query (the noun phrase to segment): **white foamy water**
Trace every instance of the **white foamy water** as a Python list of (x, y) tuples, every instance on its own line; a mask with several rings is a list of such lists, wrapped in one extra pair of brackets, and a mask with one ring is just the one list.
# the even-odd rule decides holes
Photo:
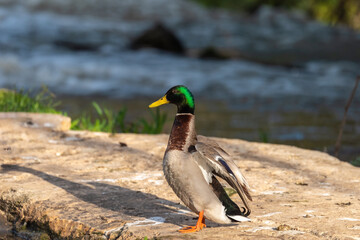
[(304, 97), (311, 96), (328, 99), (344, 98), (344, 93), (349, 92), (352, 88), (356, 72), (355, 64), (345, 65), (351, 70), (343, 71), (337, 63), (310, 63), (302, 70), (279, 67), (272, 67), (239, 60), (219, 61), (205, 61), (151, 51), (144, 51), (136, 52), (126, 51), (116, 54), (103, 54), (95, 52), (79, 53), (39, 51), (30, 52), (26, 57), (12, 53), (0, 55), (0, 83), (1, 87), (38, 88), (44, 84), (57, 93), (81, 95), (100, 94), (121, 98), (126, 97), (131, 97), (137, 94), (151, 96), (162, 93), (172, 85), (183, 84), (199, 95), (207, 91), (208, 96), (221, 98), (225, 96), (240, 97), (246, 96), (267, 97), (275, 96), (279, 97), (294, 96)]
[[(251, 18), (220, 10), (208, 10), (186, 0), (163, 0), (113, 1), (86, 0), (76, 2), (68, 0), (2, 0), (0, 11), (0, 47), (2, 51), (0, 58), (0, 87), (37, 88), (44, 84), (57, 93), (81, 95), (98, 94), (121, 98), (137, 95), (152, 95), (161, 93), (169, 87), (178, 84), (186, 84), (198, 96), (206, 92), (206, 96), (222, 98), (250, 96), (261, 97), (285, 97), (289, 96), (302, 98), (313, 97), (331, 99), (345, 99), (351, 90), (355, 76), (359, 73), (360, 64), (348, 62), (307, 62), (300, 68), (290, 68), (261, 65), (257, 63), (239, 60), (221, 61), (205, 61), (153, 51), (132, 52), (126, 49), (132, 39), (157, 22), (162, 22), (175, 32), (187, 48), (196, 49), (212, 46), (240, 51), (260, 51), (258, 55), (270, 52), (276, 49), (280, 51), (290, 49), (296, 51), (299, 42), (329, 42), (335, 39), (359, 39), (360, 35), (345, 28), (331, 28), (310, 20), (300, 13), (290, 13), (263, 7)], [(57, 45), (59, 41), (84, 44), (97, 50), (89, 52), (75, 52), (67, 51)]]

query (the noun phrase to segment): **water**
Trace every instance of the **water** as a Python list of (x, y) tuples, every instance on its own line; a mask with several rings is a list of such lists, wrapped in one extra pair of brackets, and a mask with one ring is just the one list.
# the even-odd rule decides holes
[[(313, 110), (298, 108), (300, 102), (288, 99), (286, 106), (282, 105), (283, 99), (268, 99), (265, 101), (252, 98), (233, 99), (229, 101), (199, 98), (196, 98), (196, 126), (198, 134), (209, 136), (244, 139), (250, 141), (265, 142), (290, 145), (327, 152), (333, 154), (342, 116), (341, 106), (339, 111), (334, 111), (333, 107), (337, 105), (323, 103), (319, 104)], [(66, 111), (75, 118), (83, 111), (94, 111), (90, 102), (95, 101), (102, 106), (118, 111), (123, 107), (127, 108), (126, 122), (131, 122), (140, 118), (149, 118), (150, 115), (148, 105), (162, 96), (162, 93), (151, 98), (147, 97), (142, 97), (135, 99), (111, 99), (100, 96), (89, 96), (83, 97), (75, 96), (59, 96), (62, 101), (61, 108)], [(340, 153), (340, 159), (347, 161), (353, 160), (360, 155), (360, 150), (359, 146), (360, 138), (359, 132), (360, 128), (358, 117), (360, 112), (354, 107), (349, 113), (347, 124), (344, 130), (342, 150)], [(168, 118), (164, 128), (164, 133), (169, 133), (171, 128), (174, 115), (176, 111), (176, 107), (169, 105), (161, 106), (161, 110), (167, 114)], [(338, 102), (338, 107), (342, 104)]]
[(105, 54), (89, 52), (79, 53), (44, 50), (28, 53), (24, 56), (20, 54), (6, 54), (1, 56), (0, 63), (1, 74), (0, 82), (3, 87), (39, 88), (43, 83), (58, 93), (78, 95), (105, 95), (120, 98), (129, 98), (135, 95), (150, 96), (154, 94), (161, 94), (165, 89), (178, 84), (183, 84), (187, 86), (197, 95), (214, 98), (220, 98), (230, 97), (237, 98), (246, 97), (265, 98), (274, 97), (279, 98), (294, 97), (307, 99), (313, 97), (330, 101), (345, 100), (352, 88), (360, 65), (354, 63), (324, 62), (311, 62), (300, 68), (292, 68), (269, 66), (241, 60), (213, 61), (207, 61), (172, 55), (149, 50), (137, 52), (126, 51)]
[[(92, 0), (77, 1), (65, 0), (0, 0), (0, 87), (12, 88), (39, 89), (44, 83), (64, 101), (63, 108), (73, 115), (79, 115), (80, 111), (94, 99), (114, 109), (121, 105), (128, 105), (130, 120), (143, 115), (148, 103), (163, 95), (171, 86), (182, 84), (188, 86), (196, 97), (198, 128), (200, 134), (286, 144), (332, 152), (337, 136), (344, 106), (353, 87), (356, 76), (360, 73), (360, 34), (344, 27), (330, 27), (310, 20), (298, 12), (289, 12), (263, 7), (256, 15), (248, 16), (217, 10), (208, 10), (184, 0), (140, 0), (136, 1)], [(128, 49), (131, 40), (156, 22), (161, 22), (174, 31), (186, 47), (188, 53), (182, 57), (150, 49), (135, 52)], [(360, 144), (359, 93), (351, 106), (344, 134), (342, 159), (351, 160), (360, 155)], [(203, 60), (195, 58), (196, 52), (208, 46), (213, 46), (237, 58), (225, 61)], [(88, 51), (75, 51), (58, 44), (63, 41), (75, 44), (82, 44), (88, 47)], [(170, 127), (171, 123), (167, 123), (166, 132)], [(173, 112), (167, 108), (171, 117)]]

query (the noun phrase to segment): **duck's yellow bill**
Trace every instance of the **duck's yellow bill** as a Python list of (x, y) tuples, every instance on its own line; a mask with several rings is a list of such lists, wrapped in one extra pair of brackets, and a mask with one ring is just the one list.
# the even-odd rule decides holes
[(163, 97), (153, 103), (149, 105), (149, 108), (152, 108), (157, 107), (161, 105), (171, 103), (167, 100), (166, 96)]

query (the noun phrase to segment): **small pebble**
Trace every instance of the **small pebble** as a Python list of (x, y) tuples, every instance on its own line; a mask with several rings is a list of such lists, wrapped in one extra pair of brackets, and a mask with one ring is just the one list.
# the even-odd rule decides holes
[(280, 225), (275, 229), (278, 231), (285, 231), (292, 230), (294, 229), (290, 227), (290, 226), (286, 224), (282, 224)]
[(336, 205), (343, 206), (348, 206), (352, 204), (351, 202), (342, 202), (340, 203), (335, 203)]

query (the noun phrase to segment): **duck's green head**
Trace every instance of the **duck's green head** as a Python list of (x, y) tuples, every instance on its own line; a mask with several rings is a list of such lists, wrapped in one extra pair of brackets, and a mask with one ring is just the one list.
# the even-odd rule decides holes
[(157, 107), (161, 105), (171, 103), (176, 105), (178, 109), (178, 113), (189, 113), (194, 114), (195, 105), (193, 96), (189, 89), (184, 86), (181, 85), (175, 86), (168, 90), (166, 94), (161, 98), (157, 101), (148, 106), (151, 108)]

